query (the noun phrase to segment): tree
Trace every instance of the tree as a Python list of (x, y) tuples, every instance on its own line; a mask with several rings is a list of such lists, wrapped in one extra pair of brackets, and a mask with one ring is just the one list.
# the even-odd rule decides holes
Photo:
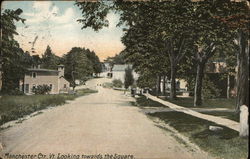
[(219, 15), (215, 17), (220, 20), (221, 20), (222, 24), (223, 22), (227, 28), (231, 29), (232, 32), (235, 33), (235, 37), (234, 41), (238, 46), (238, 51), (236, 52), (237, 60), (236, 88), (237, 92), (236, 103), (236, 110), (237, 112), (241, 111), (240, 118), (240, 136), (243, 137), (248, 137), (249, 135), (248, 113), (249, 101), (249, 5), (250, 4), (245, 1), (241, 1), (237, 3), (235, 2), (234, 1), (233, 5), (228, 6), (226, 9), (230, 9), (231, 11), (226, 15)]
[[(123, 51), (125, 59), (130, 63), (132, 63), (135, 70), (140, 76), (138, 82), (139, 86), (144, 86), (147, 82), (150, 86), (155, 88), (157, 94), (160, 94), (161, 92), (160, 86), (162, 77), (165, 77), (169, 70), (168, 63), (168, 57), (164, 49), (164, 42), (161, 35), (160, 37), (158, 33), (154, 32), (156, 26), (155, 23), (157, 19), (155, 21), (155, 12), (153, 12), (151, 7), (154, 4), (139, 3), (135, 4), (129, 4), (130, 7), (126, 6), (122, 6), (123, 13), (121, 18), (129, 25), (129, 29), (125, 29), (125, 33), (122, 39), (123, 44), (127, 47)], [(136, 6), (141, 9), (133, 10), (134, 14), (131, 19), (131, 5), (133, 9)], [(148, 78), (141, 78), (146, 76)], [(152, 82), (155, 81), (152, 86)], [(149, 85), (148, 85), (144, 87), (149, 87)]]
[[(109, 10), (113, 9), (120, 13), (121, 16), (119, 25), (125, 24), (124, 30), (128, 32), (124, 37), (128, 36), (129, 31), (134, 33), (136, 37), (130, 40), (130, 47), (126, 44), (125, 52), (131, 52), (130, 57), (139, 61), (134, 57), (142, 57), (142, 50), (145, 49), (144, 53), (149, 52), (145, 50), (150, 43), (145, 43), (146, 39), (155, 40), (157, 38), (150, 38), (154, 35), (160, 39), (165, 39), (165, 52), (169, 53), (169, 57), (171, 68), (171, 97), (175, 98), (175, 79), (177, 67), (180, 67), (180, 60), (185, 57), (187, 48), (196, 46), (196, 50), (194, 54), (196, 58), (197, 65), (195, 96), (194, 105), (202, 105), (202, 86), (205, 66), (208, 60), (217, 52), (214, 50), (227, 41), (232, 39), (229, 29), (223, 26), (219, 20), (214, 17), (218, 16), (222, 16), (224, 17), (237, 11), (240, 12), (243, 10), (246, 16), (248, 9), (240, 4), (237, 9), (232, 8), (236, 3), (228, 0), (214, 1), (204, 0), (206, 1), (174, 1), (154, 2), (150, 1), (144, 2), (132, 2), (116, 1), (113, 3), (105, 3), (101, 1), (95, 4), (88, 4), (84, 2), (78, 2), (76, 3), (83, 12), (84, 20), (78, 20), (85, 27), (91, 27), (96, 30), (100, 29), (108, 25), (108, 22), (105, 18)], [(136, 69), (136, 71), (143, 70), (142, 68)], [(140, 50), (135, 52), (135, 49)], [(245, 96), (243, 101), (246, 101)], [(158, 45), (153, 44), (154, 47)], [(242, 45), (244, 49), (247, 48)], [(147, 63), (149, 60), (145, 60)], [(248, 72), (247, 70), (242, 72)], [(190, 43), (185, 43), (190, 41)]]
[(60, 58), (53, 53), (49, 45), (48, 45), (43, 55), (42, 56), (42, 66), (43, 68), (52, 69), (57, 69), (58, 63), (59, 65), (59, 60)]
[(93, 69), (91, 65), (91, 62), (87, 57), (82, 48), (76, 47), (74, 47), (66, 54), (65, 59), (65, 78), (70, 82), (74, 89), (76, 85), (75, 82), (75, 80), (79, 80), (84, 81), (86, 80), (86, 77), (91, 75), (93, 71)]
[(132, 72), (132, 68), (128, 67), (125, 69), (124, 84), (124, 86), (127, 90), (129, 87), (129, 86), (133, 85), (134, 81), (134, 78)]
[(114, 55), (116, 56), (110, 57), (106, 57), (108, 58), (103, 61), (108, 63), (110, 63), (108, 64), (112, 67), (110, 68), (113, 68), (114, 64), (125, 64), (126, 63), (125, 59), (124, 54), (122, 51), (121, 53)]
[(94, 51), (91, 51), (88, 49), (83, 48), (83, 50), (85, 53), (88, 59), (92, 62), (93, 72), (94, 73), (97, 75), (97, 74), (101, 73), (102, 69), (102, 66), (100, 61), (99, 58)]
[[(229, 43), (236, 39), (238, 45), (237, 60), (237, 91), (236, 110), (239, 110), (240, 105), (249, 105), (249, 96), (247, 92), (249, 92), (249, 85), (248, 87), (249, 79), (249, 56), (248, 51), (249, 53), (249, 47), (248, 43), (249, 39), (249, 14), (248, 16), (249, 10), (249, 6), (246, 1), (232, 2), (228, 0), (220, 0), (222, 1), (206, 2), (199, 2), (208, 4), (204, 10), (208, 10), (209, 18), (213, 22), (217, 22), (211, 27), (217, 31), (218, 29), (217, 34), (219, 38), (224, 37), (224, 44), (229, 42)], [(227, 33), (224, 36), (223, 33)], [(207, 35), (212, 35), (211, 33)]]
[(16, 10), (10, 10), (8, 9), (1, 13), (1, 45), (0, 62), (1, 68), (0, 66), (0, 71), (2, 74), (2, 87), (1, 92), (4, 93), (8, 93), (17, 91), (19, 88), (19, 81), (23, 76), (26, 70), (27, 63), (28, 65), (29, 63), (29, 55), (23, 52), (23, 50), (19, 48), (19, 46), (18, 42), (14, 39), (14, 35), (18, 35), (15, 24), (16, 21), (20, 21), (24, 24), (25, 19), (19, 17), (22, 12), (21, 8)]

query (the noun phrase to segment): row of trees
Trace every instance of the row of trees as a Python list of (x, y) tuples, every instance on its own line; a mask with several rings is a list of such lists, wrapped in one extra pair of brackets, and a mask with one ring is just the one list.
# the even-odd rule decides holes
[(25, 19), (20, 18), (20, 15), (22, 12), (21, 8), (14, 11), (12, 10), (5, 10), (1, 15), (1, 44), (0, 65), (0, 69), (2, 84), (1, 93), (6, 94), (15, 94), (19, 93), (19, 81), (24, 78), (25, 73), (27, 72), (27, 68), (34, 66), (41, 65), (41, 68), (50, 69), (57, 69), (58, 65), (61, 64), (65, 65), (65, 75), (66, 79), (70, 81), (73, 87), (75, 87), (75, 79), (84, 80), (88, 76), (92, 76), (93, 73), (98, 74), (101, 72), (102, 68), (101, 63), (98, 57), (95, 52), (88, 49), (76, 47), (72, 48), (69, 52), (62, 57), (55, 55), (52, 51), (50, 46), (47, 47), (41, 58), (39, 55), (32, 55), (28, 52), (24, 52), (20, 47), (18, 42), (14, 39), (14, 35), (18, 35), (16, 29), (15, 22), (20, 21), (25, 22)]
[[(248, 86), (249, 72), (248, 68), (249, 64), (248, 45), (249, 32), (248, 28), (249, 22), (249, 7), (246, 1), (236, 2), (228, 0), (221, 0), (209, 1), (211, 0), (199, 1), (184, 0), (176, 1), (161, 1), (131, 2), (119, 0), (113, 2), (104, 2), (100, 1), (96, 3), (80, 2), (75, 2), (83, 14), (83, 19), (78, 20), (83, 26), (83, 28), (91, 27), (95, 30), (99, 30), (108, 25), (106, 17), (110, 10), (120, 14), (120, 21), (118, 25), (123, 27), (124, 33), (122, 41), (126, 47), (122, 52), (128, 62), (132, 63), (135, 69), (140, 75), (138, 80), (141, 86), (154, 86), (157, 81), (158, 86), (162, 77), (165, 81), (165, 76), (170, 77), (171, 83), (170, 98), (176, 98), (176, 87), (175, 85), (177, 77), (187, 79), (187, 81), (195, 80), (194, 89), (194, 106), (202, 105), (202, 93), (204, 73), (205, 67), (208, 61), (219, 56), (225, 58), (228, 68), (237, 66), (237, 111), (240, 105), (249, 105), (248, 100)], [(237, 64), (232, 62), (237, 56)]]

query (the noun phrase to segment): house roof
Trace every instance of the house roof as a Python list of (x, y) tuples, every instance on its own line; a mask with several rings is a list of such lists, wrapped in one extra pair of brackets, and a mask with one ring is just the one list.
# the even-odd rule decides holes
[(57, 70), (43, 69), (39, 69), (31, 68), (33, 69), (28, 69), (28, 71), (41, 72), (60, 72)]
[(125, 69), (129, 67), (132, 68), (132, 65), (130, 64), (115, 64), (113, 67), (112, 71), (125, 71)]

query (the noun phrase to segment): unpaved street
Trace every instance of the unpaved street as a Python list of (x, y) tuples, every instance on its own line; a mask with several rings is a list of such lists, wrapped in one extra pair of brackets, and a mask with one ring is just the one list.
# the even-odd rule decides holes
[(93, 79), (85, 86), (98, 89), (98, 93), (96, 93), (81, 97), (62, 106), (56, 107), (22, 122), (10, 128), (0, 132), (4, 147), (4, 153), (21, 154), (35, 154), (40, 153), (47, 154), (51, 153), (74, 154), (130, 154), (138, 158), (190, 159), (202, 159), (207, 158), (207, 154), (198, 150), (194, 152), (179, 143), (171, 136), (170, 132), (165, 131), (155, 126), (153, 122), (145, 115), (139, 111), (139, 108), (131, 106), (130, 102), (135, 99), (124, 95), (122, 91), (117, 91), (96, 86), (97, 84), (102, 83), (107, 79)]

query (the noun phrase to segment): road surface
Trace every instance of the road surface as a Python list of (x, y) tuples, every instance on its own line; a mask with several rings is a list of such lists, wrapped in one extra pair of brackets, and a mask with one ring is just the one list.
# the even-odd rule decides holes
[(135, 99), (124, 95), (122, 91), (117, 91), (105, 88), (96, 85), (106, 81), (107, 79), (98, 78), (90, 81), (85, 87), (90, 87), (98, 90), (98, 93), (91, 94), (86, 96), (80, 97), (70, 103), (50, 109), (21, 123), (0, 132), (1, 138), (3, 143), (4, 149), (2, 153), (19, 154), (31, 154), (35, 155), (39, 153), (47, 155), (45, 158), (49, 158), (50, 153), (58, 154), (73, 155), (95, 155), (99, 154), (103, 155), (107, 154), (132, 155), (136, 158), (146, 158), (151, 159), (155, 158), (174, 159), (201, 159), (210, 158), (206, 153), (199, 150), (192, 151), (184, 145), (177, 142), (170, 132), (165, 131), (155, 126), (153, 122), (144, 114), (139, 111), (139, 108), (131, 106), (130, 102)]

